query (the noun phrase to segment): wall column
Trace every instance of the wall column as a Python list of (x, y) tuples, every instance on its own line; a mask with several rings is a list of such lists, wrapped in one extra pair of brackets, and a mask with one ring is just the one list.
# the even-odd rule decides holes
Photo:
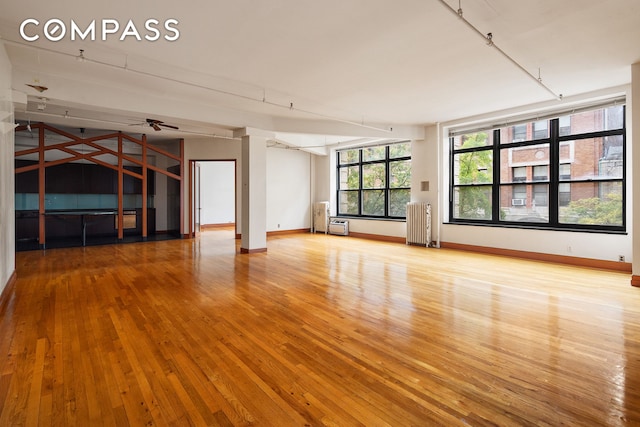
[(242, 179), (241, 183), (242, 187), (241, 222), (241, 253), (267, 252), (266, 237), (266, 145), (269, 134), (261, 130), (246, 128), (234, 135), (242, 138), (242, 150), (241, 161)]
[[(15, 192), (14, 147), (15, 141), (14, 130), (15, 126), (14, 115), (14, 95), (12, 89), (12, 67), (4, 47), (4, 43), (0, 40), (0, 237), (0, 313), (3, 312), (4, 304), (9, 300), (8, 293), (2, 293), (7, 288), (11, 289), (12, 285), (16, 280), (15, 243)], [(23, 101), (26, 105), (26, 94)]]
[(627, 105), (631, 112), (631, 117), (627, 116), (630, 122), (627, 125), (627, 129), (632, 129), (628, 132), (627, 147), (631, 147), (631, 174), (626, 177), (627, 182), (631, 182), (632, 194), (632, 204), (631, 215), (627, 215), (627, 220), (630, 224), (633, 245), (632, 252), (632, 275), (631, 284), (640, 288), (640, 181), (634, 177), (640, 176), (640, 63), (632, 64), (632, 79), (631, 100), (627, 99)]

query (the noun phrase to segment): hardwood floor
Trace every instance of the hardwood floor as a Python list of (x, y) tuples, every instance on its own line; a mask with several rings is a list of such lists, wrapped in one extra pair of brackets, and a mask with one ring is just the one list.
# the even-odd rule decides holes
[(270, 237), (267, 253), (240, 255), (231, 231), (210, 231), (197, 239), (17, 253), (18, 279), (0, 321), (0, 426), (31, 425), (77, 426), (100, 425), (210, 425), (214, 426), (401, 425), (518, 425), (640, 425), (640, 289), (629, 286), (629, 274), (439, 249), (430, 249), (344, 237), (307, 234)]

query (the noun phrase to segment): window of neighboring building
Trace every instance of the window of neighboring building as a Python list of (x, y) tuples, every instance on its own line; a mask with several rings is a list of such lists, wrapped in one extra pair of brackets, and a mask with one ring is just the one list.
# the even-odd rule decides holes
[(625, 105), (616, 105), (577, 112), (548, 120), (539, 120), (492, 130), (455, 134), (451, 138), (451, 176), (450, 221), (462, 223), (484, 223), (525, 227), (546, 227), (558, 229), (586, 229), (610, 232), (625, 232)]
[(537, 166), (533, 166), (533, 177), (534, 181), (539, 181), (548, 180), (548, 165), (539, 165)]
[(372, 218), (406, 218), (406, 204), (410, 201), (411, 167), (411, 146), (409, 141), (382, 146), (366, 147), (337, 151), (338, 195), (338, 216), (352, 216)]
[(560, 207), (564, 207), (568, 206), (571, 201), (571, 188), (570, 184), (564, 183), (560, 183), (558, 189), (559, 187), (559, 205)]
[(549, 121), (545, 120), (541, 120), (543, 121), (539, 121), (533, 122), (533, 139), (541, 139), (548, 138), (549, 136)]
[(527, 126), (525, 125), (517, 125), (512, 127), (513, 133), (511, 141), (512, 142), (516, 142), (525, 141), (527, 138)]
[(526, 167), (519, 166), (521, 167), (514, 167), (512, 168), (513, 174), (513, 182), (522, 182), (526, 181), (527, 177), (527, 171)]
[(571, 133), (571, 123), (570, 116), (563, 116), (559, 118), (559, 136), (563, 136), (570, 135)]

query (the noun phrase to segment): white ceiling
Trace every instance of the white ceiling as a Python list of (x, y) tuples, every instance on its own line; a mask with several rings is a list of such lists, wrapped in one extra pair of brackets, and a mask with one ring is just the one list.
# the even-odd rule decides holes
[[(151, 137), (188, 137), (201, 134), (231, 137), (235, 128), (251, 127), (274, 131), (274, 141), (314, 151), (318, 146), (371, 138), (402, 138), (420, 135), (425, 124), (450, 121), (479, 114), (547, 101), (554, 97), (492, 47), (453, 13), (460, 5), (464, 16), (481, 34), (492, 33), (494, 43), (552, 91), (565, 97), (630, 84), (630, 65), (640, 60), (640, 2), (636, 0), (545, 0), (531, 1), (493, 0), (334, 0), (314, 1), (299, 0), (178, 2), (172, 0), (112, 1), (89, 5), (78, 0), (59, 2), (1, 0), (0, 34), (13, 67), (13, 87), (25, 97), (16, 103), (16, 117), (21, 120), (43, 121), (67, 126), (145, 132)], [(116, 19), (124, 26), (130, 18), (144, 37), (146, 19), (177, 19), (180, 36), (176, 42), (120, 40), (114, 34), (105, 41), (48, 41), (41, 35), (44, 22), (56, 17), (70, 26), (71, 19), (83, 28), (92, 20)], [(26, 17), (40, 20), (40, 32), (33, 25), (29, 31), (42, 36), (35, 42), (22, 41), (18, 28)], [(149, 116), (180, 127), (180, 132), (158, 131), (139, 125)], [(50, 88), (41, 94), (25, 84), (40, 84)], [(47, 98), (45, 110), (38, 112), (39, 95)], [(85, 62), (76, 61), (79, 50), (84, 48)]]

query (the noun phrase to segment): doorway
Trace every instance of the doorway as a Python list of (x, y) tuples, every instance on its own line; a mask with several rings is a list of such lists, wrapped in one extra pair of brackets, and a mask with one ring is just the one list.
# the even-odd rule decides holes
[(192, 237), (197, 237), (202, 230), (230, 229), (234, 230), (234, 237), (237, 233), (236, 208), (237, 204), (236, 187), (236, 160), (199, 160), (190, 162), (190, 233)]

